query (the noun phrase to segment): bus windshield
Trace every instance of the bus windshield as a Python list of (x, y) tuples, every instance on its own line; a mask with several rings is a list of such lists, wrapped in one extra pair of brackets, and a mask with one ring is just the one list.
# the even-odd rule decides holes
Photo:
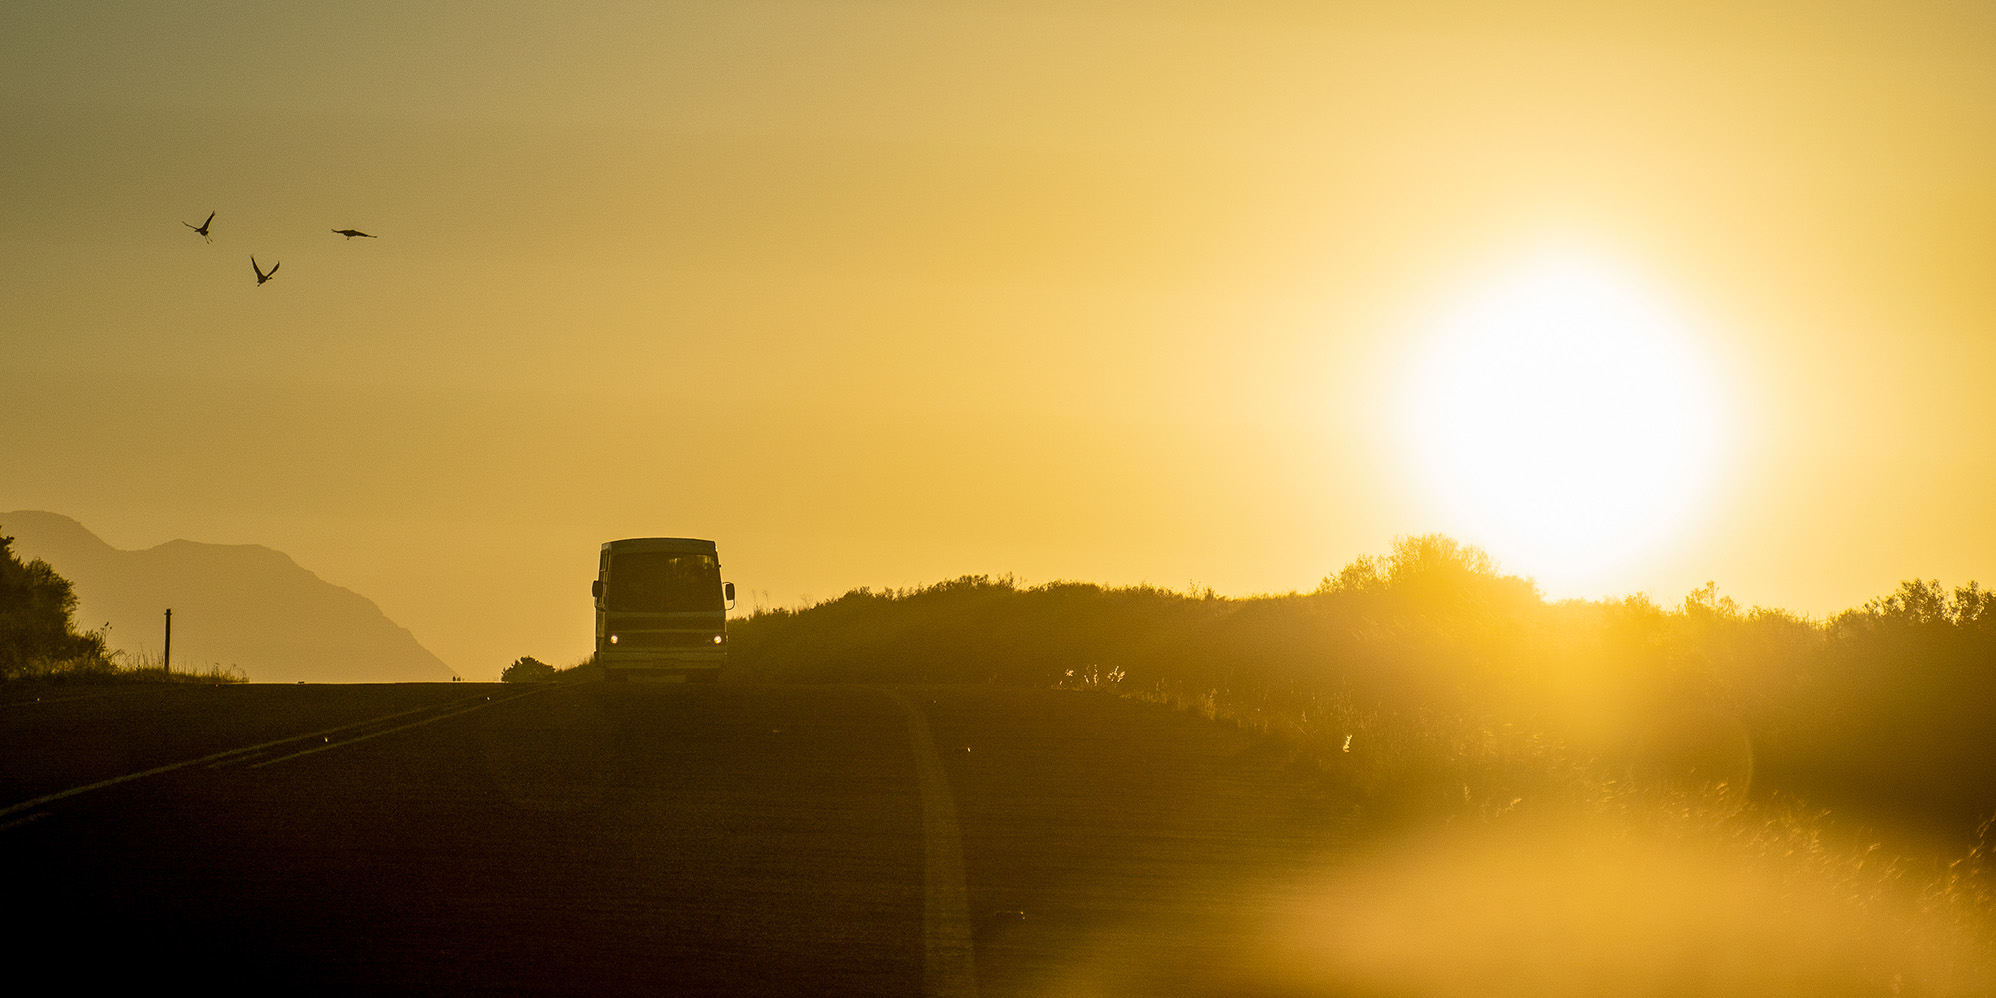
[(666, 552), (630, 552), (614, 554), (610, 562), (606, 590), (606, 608), (611, 611), (634, 612), (717, 611), (725, 609), (717, 558), (713, 555)]

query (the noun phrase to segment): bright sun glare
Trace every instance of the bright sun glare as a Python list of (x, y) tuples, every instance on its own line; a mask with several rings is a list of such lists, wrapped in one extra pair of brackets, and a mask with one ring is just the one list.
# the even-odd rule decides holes
[(1443, 318), (1418, 362), (1409, 400), (1412, 453), (1455, 533), (1487, 548), (1509, 568), (1535, 576), (1554, 589), (1601, 584), (1605, 573), (1666, 540), (1692, 510), (1715, 470), (1720, 416), (1711, 377), (1693, 353), (1685, 326), (1640, 287), (1597, 260), (1569, 256), (1542, 259), (1504, 273)]

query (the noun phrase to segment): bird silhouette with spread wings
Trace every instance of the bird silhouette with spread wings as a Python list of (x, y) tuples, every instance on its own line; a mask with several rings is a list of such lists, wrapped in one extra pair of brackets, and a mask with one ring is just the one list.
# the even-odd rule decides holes
[(205, 221), (198, 227), (191, 224), (183, 222), (183, 225), (192, 229), (207, 241), (212, 242), (209, 229), (216, 212), (211, 211), (211, 213)]
[(263, 272), (252, 255), (252, 266), (256, 274), (257, 286), (261, 286), (270, 279), (278, 270), (281, 266), (281, 262), (275, 263), (269, 272)]
[(355, 229), (347, 228), (349, 229), (336, 229), (332, 231), (345, 237), (349, 240), (355, 237), (372, 238), (379, 238), (375, 236)]

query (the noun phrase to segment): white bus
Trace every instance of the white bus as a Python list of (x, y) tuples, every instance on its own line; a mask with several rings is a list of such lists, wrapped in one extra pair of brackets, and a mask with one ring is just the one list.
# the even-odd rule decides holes
[(734, 584), (722, 582), (715, 542), (688, 538), (632, 538), (605, 542), (601, 547), (598, 578), (592, 586), (596, 613), (596, 660), (610, 681), (623, 681), (634, 675), (682, 678), (686, 681), (716, 682), (727, 659), (725, 615), (735, 602)]

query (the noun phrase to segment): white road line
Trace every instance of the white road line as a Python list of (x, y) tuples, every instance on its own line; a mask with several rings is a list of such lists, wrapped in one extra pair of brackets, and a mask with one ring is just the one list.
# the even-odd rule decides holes
[(211, 770), (241, 764), (254, 758), (261, 753), (251, 752), (237, 755), (231, 758), (211, 763), (203, 768)]
[(461, 698), (441, 705), (432, 704), (322, 730), (291, 736), (233, 749), (71, 788), (25, 801), (0, 809), (0, 818), (88, 792), (169, 772), (190, 766), (201, 765), (313, 737), (324, 737), (341, 732), (461, 702)]
[(961, 836), (951, 790), (925, 716), (916, 704), (897, 690), (881, 690), (901, 708), (906, 716), (922, 802), (925, 853), (923, 994), (929, 998), (975, 998), (978, 992)]
[(492, 700), (459, 710), (332, 743), (321, 745), (252, 764), (248, 768), (262, 768), (316, 753), (339, 748), (402, 731), (423, 726), (502, 703), (508, 702), (543, 692), (552, 686), (540, 686), (527, 692), (496, 700)]
[(50, 816), (50, 812), (43, 811), (30, 814), (24, 817), (0, 823), (0, 832), (4, 832)]
[(12, 700), (0, 705), (0, 707), (13, 707), (63, 703), (81, 700), (94, 699), (117, 695), (127, 695), (144, 690), (131, 688), (124, 688), (78, 694), (60, 697), (38, 697), (31, 700)]

